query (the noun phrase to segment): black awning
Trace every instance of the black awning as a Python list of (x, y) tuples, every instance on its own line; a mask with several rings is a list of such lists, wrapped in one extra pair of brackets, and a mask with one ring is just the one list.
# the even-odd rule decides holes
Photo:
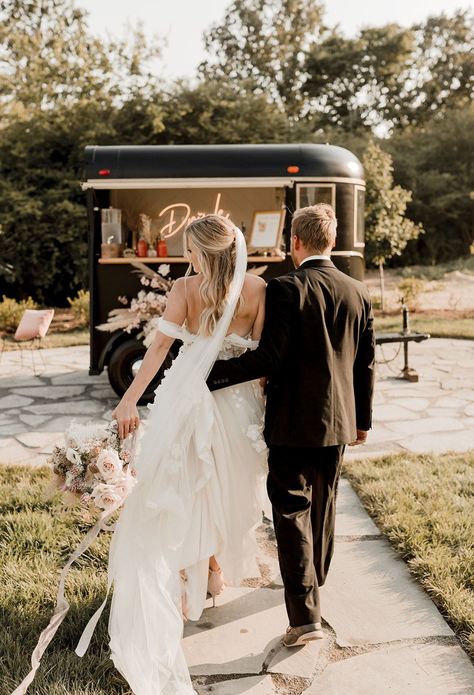
[[(340, 177), (363, 180), (363, 169), (361, 163), (349, 150), (336, 146), (317, 144), (272, 144), (246, 145), (180, 145), (158, 146), (89, 146), (85, 148), (86, 180), (109, 179), (139, 179), (253, 177), (327, 177)], [(298, 167), (298, 172), (288, 171), (288, 167)]]

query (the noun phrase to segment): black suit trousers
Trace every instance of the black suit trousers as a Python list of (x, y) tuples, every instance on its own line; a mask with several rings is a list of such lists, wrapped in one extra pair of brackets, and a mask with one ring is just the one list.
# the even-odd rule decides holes
[(334, 549), (336, 502), (337, 490), (345, 445), (321, 447), (305, 447), (269, 446), (269, 469), (267, 488), (273, 511), (273, 517), (278, 549), (279, 562), (285, 591), (285, 600), (290, 626), (295, 627), (321, 621), (321, 613), (319, 587), (324, 585)]

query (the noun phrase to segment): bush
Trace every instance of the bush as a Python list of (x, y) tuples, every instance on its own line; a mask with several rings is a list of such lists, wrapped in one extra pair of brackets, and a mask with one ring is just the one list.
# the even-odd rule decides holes
[(70, 306), (74, 318), (79, 325), (87, 325), (89, 322), (89, 308), (90, 292), (80, 289), (76, 297), (72, 299), (68, 297), (67, 300)]
[(407, 305), (410, 310), (417, 310), (417, 302), (419, 294), (425, 290), (425, 282), (419, 278), (411, 277), (407, 277), (402, 279), (398, 285), (398, 290), (401, 296), (401, 301)]
[(18, 301), (12, 298), (8, 298), (4, 294), (0, 303), (0, 331), (11, 332), (15, 331), (20, 321), (23, 314), (26, 309), (36, 309), (38, 305), (30, 296), (27, 300)]

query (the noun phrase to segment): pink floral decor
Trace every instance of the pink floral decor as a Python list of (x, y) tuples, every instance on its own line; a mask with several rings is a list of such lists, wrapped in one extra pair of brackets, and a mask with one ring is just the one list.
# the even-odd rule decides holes
[(99, 331), (113, 332), (121, 329), (129, 333), (141, 328), (137, 338), (142, 338), (146, 348), (150, 345), (155, 335), (157, 319), (163, 314), (169, 293), (174, 283), (172, 279), (168, 278), (170, 270), (169, 264), (160, 264), (156, 272), (144, 264), (137, 262), (131, 262), (141, 274), (140, 283), (145, 289), (139, 291), (138, 295), (129, 301), (126, 297), (117, 297), (120, 303), (127, 306), (110, 311), (107, 322), (96, 326)]

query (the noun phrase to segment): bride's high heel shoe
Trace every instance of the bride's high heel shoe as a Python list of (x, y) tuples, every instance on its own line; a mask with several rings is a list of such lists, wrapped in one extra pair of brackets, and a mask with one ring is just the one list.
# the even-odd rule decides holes
[(213, 602), (213, 608), (216, 605), (215, 600), (217, 595), (221, 594), (225, 587), (224, 578), (223, 573), (221, 568), (214, 570), (209, 568), (208, 579), (207, 593), (211, 595)]
[(188, 619), (187, 612), (188, 614), (187, 590), (187, 585), (186, 587), (187, 580), (187, 576), (184, 570), (180, 570), (181, 595), (181, 608), (183, 623), (186, 623)]

